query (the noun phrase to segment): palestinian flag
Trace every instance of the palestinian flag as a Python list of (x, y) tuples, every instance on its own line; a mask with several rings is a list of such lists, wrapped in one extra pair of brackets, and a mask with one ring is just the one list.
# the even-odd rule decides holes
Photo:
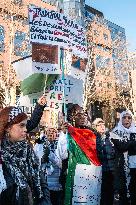
[[(33, 93), (37, 93), (44, 90), (45, 84), (45, 80), (46, 82), (46, 86), (47, 88), (50, 84), (51, 85), (58, 75), (51, 74), (47, 74), (47, 77), (45, 74), (41, 73), (35, 73), (31, 75), (28, 78), (24, 79), (21, 83), (21, 90), (23, 93), (23, 95), (28, 95)], [(46, 80), (47, 78), (47, 82)]]
[(41, 91), (43, 91), (45, 85), (45, 81), (47, 78), (46, 86), (48, 86), (52, 84), (52, 82), (59, 76), (56, 74), (46, 74), (48, 75), (41, 73), (33, 73), (32, 68), (32, 57), (31, 55), (19, 59), (13, 62), (12, 63), (13, 66), (16, 72), (18, 80), (22, 81), (21, 82), (21, 91), (23, 94), (24, 95), (28, 95), (33, 93), (37, 93)]
[(75, 205), (79, 204), (94, 205), (99, 205), (100, 203), (101, 180), (101, 165), (97, 157), (96, 144), (96, 136), (91, 130), (85, 129), (80, 129), (69, 126), (68, 131), (69, 153), (68, 175), (67, 176), (66, 184), (65, 205)]

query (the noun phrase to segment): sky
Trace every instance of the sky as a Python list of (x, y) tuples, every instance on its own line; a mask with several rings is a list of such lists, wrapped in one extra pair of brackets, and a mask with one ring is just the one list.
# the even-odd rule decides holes
[(125, 28), (127, 41), (127, 46), (129, 51), (136, 51), (136, 0), (86, 0), (86, 4), (102, 12), (103, 12), (105, 18), (122, 27)]

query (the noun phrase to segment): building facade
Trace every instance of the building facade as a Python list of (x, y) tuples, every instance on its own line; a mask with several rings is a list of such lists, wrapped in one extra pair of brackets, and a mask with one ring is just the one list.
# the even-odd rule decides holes
[(120, 86), (127, 86), (127, 85), (129, 81), (128, 64), (127, 49), (126, 44), (126, 40), (125, 29), (107, 20), (106, 21), (106, 22), (111, 34), (112, 44), (112, 55), (114, 66), (115, 75), (116, 79), (116, 83)]
[(56, 10), (56, 7), (48, 4), (45, 2), (41, 0), (37, 1), (38, 0), (16, 0), (8, 1), (10, 0), (5, 0), (0, 2), (0, 86), (4, 89), (6, 97), (6, 104), (15, 104), (16, 98), (16, 87), (18, 83), (15, 72), (11, 65), (12, 61), (19, 59), (19, 58), (27, 56), (31, 54), (31, 45), (29, 41), (29, 29), (28, 12), (29, 4), (31, 4), (44, 8)]
[(85, 0), (63, 0), (63, 4), (64, 14), (65, 14), (71, 18), (72, 19), (77, 21), (80, 25), (84, 26), (85, 14)]
[[(128, 63), (126, 42), (125, 29), (105, 19), (103, 13), (93, 8), (86, 5), (86, 21), (88, 24), (88, 44), (89, 58), (90, 64), (89, 68), (90, 73), (88, 73), (88, 86), (87, 91), (90, 86), (88, 98), (88, 103), (92, 101), (92, 117), (103, 117), (104, 119), (108, 119), (112, 125), (116, 114), (115, 110), (119, 107), (124, 107), (129, 104), (128, 100), (129, 86), (129, 80)], [(95, 91), (91, 92), (92, 86)]]
[[(112, 56), (112, 43), (111, 34), (109, 29), (105, 21), (103, 13), (95, 9), (88, 6), (86, 6), (86, 21), (88, 25), (87, 30), (88, 50), (89, 66), (87, 78), (87, 89), (86, 87), (87, 92), (86, 94), (88, 99), (87, 106), (88, 108), (90, 105), (90, 110), (92, 115), (92, 119), (97, 118), (95, 117), (100, 117), (109, 122), (111, 122), (113, 106), (113, 103), (116, 97), (115, 80), (115, 76), (113, 64), (114, 64)], [(109, 110), (110, 107), (110, 112)]]
[(136, 79), (135, 81), (136, 77), (136, 52), (131, 52), (128, 54), (129, 62), (129, 75), (130, 85), (131, 89), (130, 92), (132, 107), (133, 113), (135, 117), (136, 115)]

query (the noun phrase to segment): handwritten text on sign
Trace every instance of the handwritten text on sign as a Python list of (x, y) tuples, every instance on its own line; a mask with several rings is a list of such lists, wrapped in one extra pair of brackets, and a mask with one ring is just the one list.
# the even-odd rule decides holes
[[(82, 107), (83, 99), (83, 81), (81, 80), (75, 79), (70, 76), (67, 76), (65, 80), (65, 94), (66, 104), (68, 103), (72, 103), (81, 105)], [(51, 109), (60, 110), (60, 111), (62, 110), (63, 98), (63, 83), (61, 79), (56, 79), (58, 80), (55, 80), (53, 85), (47, 87), (46, 100), (47, 98), (47, 107)]]
[(62, 14), (55, 11), (39, 8), (34, 6), (30, 6), (29, 9), (29, 14), (30, 34), (30, 38), (31, 42), (43, 43), (48, 44), (63, 46), (63, 47), (75, 50), (77, 54), (79, 54), (85, 57), (87, 56), (87, 52), (86, 41), (85, 35), (84, 28), (79, 25)]
[(47, 64), (44, 63), (32, 62), (32, 66), (33, 72), (38, 73), (53, 74), (61, 74), (61, 71), (59, 66), (57, 65), (59, 64), (49, 64), (45, 63)]

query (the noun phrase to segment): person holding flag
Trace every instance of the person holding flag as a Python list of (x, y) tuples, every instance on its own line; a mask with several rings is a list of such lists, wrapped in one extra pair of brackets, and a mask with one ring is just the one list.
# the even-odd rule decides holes
[(68, 123), (66, 123), (68, 130), (67, 139), (68, 137), (68, 149), (69, 153), (68, 168), (68, 172), (66, 181), (65, 200), (65, 205), (74, 205), (78, 203), (84, 203), (88, 205), (100, 205), (101, 185), (101, 164), (97, 156), (97, 152), (96, 143), (97, 133), (92, 131), (89, 126), (88, 116), (78, 104), (74, 104), (68, 108), (67, 113), (67, 117)]

